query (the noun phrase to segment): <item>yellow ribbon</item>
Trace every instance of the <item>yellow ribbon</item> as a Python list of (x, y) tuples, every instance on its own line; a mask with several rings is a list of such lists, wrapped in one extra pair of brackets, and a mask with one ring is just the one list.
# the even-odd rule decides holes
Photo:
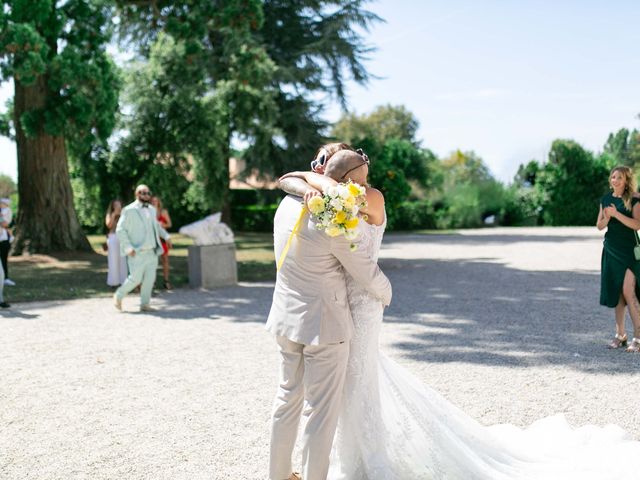
[(283, 264), (288, 252), (292, 242), (293, 238), (298, 232), (302, 223), (302, 221), (307, 211), (304, 205), (303, 205), (299, 216), (294, 226), (285, 246), (281, 254), (277, 264), (277, 270), (280, 270)]

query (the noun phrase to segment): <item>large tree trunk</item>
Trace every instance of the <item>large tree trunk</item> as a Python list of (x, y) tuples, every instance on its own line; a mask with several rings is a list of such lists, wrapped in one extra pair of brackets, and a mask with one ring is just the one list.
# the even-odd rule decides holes
[(16, 239), (14, 245), (14, 253), (20, 254), (25, 250), (32, 253), (47, 253), (57, 251), (91, 250), (91, 246), (81, 228), (75, 211), (67, 161), (67, 156), (64, 137), (48, 135), (40, 127), (35, 136), (27, 136), (20, 122), (21, 115), (26, 112), (45, 107), (48, 93), (45, 76), (40, 76), (33, 85), (25, 86), (15, 80), (15, 92), (14, 107), (18, 164), (18, 181), (19, 209), (16, 225)]

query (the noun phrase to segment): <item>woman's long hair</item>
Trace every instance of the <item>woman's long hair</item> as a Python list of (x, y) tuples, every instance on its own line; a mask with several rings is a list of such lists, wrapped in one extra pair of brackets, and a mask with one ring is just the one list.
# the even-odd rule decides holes
[(153, 200), (155, 199), (157, 203), (157, 212), (159, 216), (162, 212), (163, 208), (163, 204), (161, 199), (159, 196), (155, 195), (152, 199), (152, 203), (153, 205)]
[(611, 170), (609, 177), (610, 180), (612, 176), (616, 172), (620, 173), (623, 178), (625, 183), (625, 187), (621, 197), (623, 201), (625, 208), (630, 212), (632, 208), (632, 199), (633, 195), (637, 190), (637, 185), (635, 177), (633, 171), (630, 167), (624, 166), (617, 166)]
[(115, 198), (117, 199), (113, 199), (109, 204), (107, 211), (107, 215), (110, 216), (113, 214), (114, 210), (114, 205), (117, 201), (118, 202), (122, 205), (122, 203), (119, 199)]

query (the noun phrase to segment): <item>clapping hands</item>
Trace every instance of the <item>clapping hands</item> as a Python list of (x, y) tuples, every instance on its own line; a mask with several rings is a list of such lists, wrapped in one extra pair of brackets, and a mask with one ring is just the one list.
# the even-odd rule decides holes
[(616, 218), (618, 214), (618, 212), (615, 206), (613, 205), (609, 205), (603, 209), (604, 213), (604, 215), (608, 218)]

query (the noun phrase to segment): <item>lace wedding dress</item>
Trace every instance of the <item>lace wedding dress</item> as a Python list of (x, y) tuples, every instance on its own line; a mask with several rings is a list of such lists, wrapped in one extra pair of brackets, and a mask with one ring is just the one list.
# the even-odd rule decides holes
[[(348, 365), (343, 407), (331, 457), (331, 465), (328, 480), (592, 480), (640, 479), (640, 471), (635, 464), (627, 464), (626, 460), (640, 459), (640, 442), (633, 442), (621, 428), (611, 425), (604, 427), (586, 426), (574, 429), (559, 415), (543, 419), (524, 429), (509, 425), (486, 427), (474, 420), (379, 351), (378, 338), (383, 316), (383, 306), (350, 278), (347, 283), (350, 304), (355, 328)], [(377, 260), (385, 225), (379, 226), (365, 224), (358, 248), (365, 249)]]

